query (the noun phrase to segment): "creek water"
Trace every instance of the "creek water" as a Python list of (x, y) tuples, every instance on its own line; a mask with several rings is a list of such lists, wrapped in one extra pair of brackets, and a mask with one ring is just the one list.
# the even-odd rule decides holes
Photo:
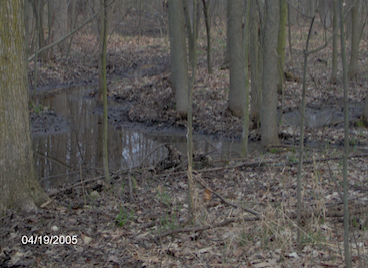
[[(57, 131), (48, 131), (44, 134), (37, 133), (33, 135), (33, 143), (36, 154), (37, 175), (44, 187), (53, 188), (70, 183), (74, 183), (82, 178), (97, 176), (103, 173), (102, 166), (102, 109), (96, 105), (96, 98), (90, 97), (90, 93), (97, 90), (97, 86), (82, 86), (59, 91), (55, 94), (46, 95), (41, 102), (43, 106), (51, 108), (67, 122)], [(128, 123), (128, 128), (117, 128), (112, 125), (108, 125), (108, 153), (110, 171), (135, 167), (144, 160), (144, 165), (153, 165), (167, 157), (167, 149), (160, 144), (169, 144), (174, 145), (176, 149), (186, 156), (186, 131), (174, 130), (154, 131), (143, 126), (131, 128)], [(220, 140), (194, 134), (193, 139), (194, 150), (204, 153), (211, 153), (216, 157), (227, 159), (233, 154), (240, 151), (241, 145), (239, 140)], [(319, 127), (340, 122), (343, 117), (342, 111), (330, 108), (316, 110), (307, 108), (305, 119), (308, 127)], [(300, 113), (295, 109), (283, 115), (283, 125), (300, 125)], [(248, 145), (249, 152), (262, 151), (259, 143), (253, 142)], [(353, 113), (361, 114), (362, 106), (351, 107)], [(108, 105), (112, 111), (117, 104), (110, 100)]]
[[(37, 174), (43, 186), (47, 188), (54, 188), (68, 183), (72, 184), (83, 178), (97, 176), (102, 173), (102, 115), (101, 108), (96, 108), (96, 98), (89, 97), (89, 93), (96, 90), (96, 86), (83, 86), (69, 89), (44, 97), (41, 105), (51, 108), (67, 122), (66, 126), (60, 131), (33, 135), (33, 143), (36, 153)], [(155, 150), (162, 143), (174, 145), (182, 154), (186, 155), (186, 131), (151, 132), (144, 127), (140, 129), (122, 128), (118, 129), (112, 125), (108, 125), (108, 150), (110, 171), (135, 167), (145, 158), (144, 164), (153, 165), (167, 157), (167, 150), (164, 145)], [(194, 150), (206, 153), (215, 151), (217, 155), (226, 157), (240, 148), (240, 141), (216, 140), (194, 134)], [(111, 101), (108, 106), (112, 108), (115, 102)]]

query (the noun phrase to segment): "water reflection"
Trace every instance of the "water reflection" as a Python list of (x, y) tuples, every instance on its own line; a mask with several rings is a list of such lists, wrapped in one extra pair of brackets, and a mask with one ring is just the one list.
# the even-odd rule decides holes
[[(89, 87), (70, 88), (56, 95), (45, 97), (42, 104), (51, 108), (58, 114), (62, 115), (68, 123), (69, 128), (59, 133), (46, 135), (34, 135), (33, 139), (36, 153), (37, 175), (45, 188), (53, 188), (68, 183), (73, 183), (83, 178), (97, 176), (102, 174), (102, 112), (96, 109), (96, 99), (89, 97), (89, 93), (96, 89)], [(179, 151), (186, 155), (186, 143), (185, 132), (166, 133), (158, 133), (138, 132), (128, 129), (117, 129), (109, 124), (108, 131), (108, 145), (109, 165), (111, 170), (123, 169), (137, 166), (145, 158), (144, 164), (153, 164), (165, 158), (167, 154), (167, 149), (159, 144), (164, 143), (174, 144)], [(194, 136), (194, 149), (204, 152), (216, 151), (217, 154), (224, 155), (230, 154), (240, 148), (239, 142), (227, 141), (217, 141), (209, 140), (201, 136)], [(150, 154), (158, 146), (157, 150)]]

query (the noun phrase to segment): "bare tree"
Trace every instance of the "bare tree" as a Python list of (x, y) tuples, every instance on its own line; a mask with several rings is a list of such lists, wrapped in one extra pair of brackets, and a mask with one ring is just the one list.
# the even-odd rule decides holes
[[(52, 9), (55, 15), (54, 22), (54, 36), (55, 40), (59, 40), (60, 39), (68, 33), (68, 27), (67, 29), (68, 21), (67, 11), (68, 1), (66, 0), (52, 0)], [(57, 47), (59, 51), (63, 51), (62, 52), (66, 50), (67, 46), (66, 42), (60, 42)]]
[(344, 248), (345, 264), (347, 268), (351, 268), (351, 261), (349, 247), (349, 215), (348, 200), (349, 196), (348, 189), (347, 166), (347, 158), (349, 151), (349, 137), (348, 128), (349, 124), (348, 117), (348, 100), (347, 77), (347, 71), (345, 49), (345, 41), (343, 19), (343, 10), (342, 6), (344, 1), (339, 1), (340, 25), (341, 51), (343, 70), (343, 78), (344, 100), (344, 142), (343, 165), (343, 187), (344, 197), (343, 201), (344, 213)]
[(279, 76), (278, 93), (282, 94), (282, 88), (284, 80), (285, 55), (286, 33), (286, 27), (288, 15), (287, 7), (288, 7), (286, 0), (280, 0), (280, 18), (279, 27), (278, 44), (277, 51), (279, 59)]
[(351, 79), (355, 79), (357, 75), (358, 71), (358, 65), (359, 43), (360, 39), (361, 27), (359, 5), (359, 0), (355, 0), (353, 4), (355, 4), (354, 5), (351, 12), (352, 21), (351, 54), (349, 67), (348, 76)]
[(250, 8), (250, 0), (246, 0), (245, 8), (246, 8), (245, 14), (245, 18), (243, 32), (243, 52), (245, 64), (244, 65), (244, 73), (245, 83), (244, 92), (243, 115), (243, 119), (242, 140), (242, 154), (247, 157), (248, 145), (249, 122), (249, 76), (248, 65), (249, 43), (249, 26), (250, 18), (249, 20)]
[(333, 0), (333, 34), (334, 32), (333, 39), (333, 47), (332, 66), (332, 71), (330, 80), (332, 83), (336, 83), (337, 79), (337, 50), (338, 34), (337, 30), (338, 26), (338, 22), (337, 21), (338, 17), (337, 2), (339, 0)]
[(31, 142), (28, 105), (27, 70), (25, 55), (24, 38), (25, 27), (24, 22), (23, 1), (19, 0), (12, 1), (0, 1), (0, 50), (3, 56), (0, 62), (0, 130), (0, 184), (2, 189), (0, 197), (0, 212), (2, 213), (9, 208), (19, 208), (27, 211), (35, 209), (39, 205), (49, 200), (49, 199), (39, 184), (36, 175), (33, 159), (33, 152)]
[(278, 71), (278, 61), (276, 51), (278, 42), (279, 12), (279, 1), (266, 0), (265, 5), (266, 11), (266, 15), (263, 50), (263, 75), (262, 82), (263, 86), (262, 93), (261, 129), (262, 145), (265, 146), (274, 145), (279, 143), (278, 134), (277, 109), (277, 104), (278, 100), (277, 95)]
[(229, 60), (230, 80), (230, 84), (228, 104), (228, 108), (234, 115), (239, 116), (243, 114), (244, 96), (245, 81), (244, 74), (244, 56), (243, 47), (242, 30), (243, 4), (241, 0), (228, 0), (228, 29), (227, 34), (229, 49)]
[(183, 8), (183, 4), (182, 0), (174, 0), (169, 2), (169, 13), (168, 17), (169, 23), (170, 47), (171, 71), (171, 78), (172, 88), (175, 95), (177, 117), (186, 117), (188, 108), (188, 98), (189, 84), (188, 69), (186, 48), (185, 29), (185, 24)]
[(106, 71), (106, 50), (107, 46), (108, 18), (108, 11), (107, 0), (100, 0), (100, 58), (101, 74), (99, 82), (100, 84), (100, 91), (102, 88), (103, 102), (103, 148), (102, 146), (103, 154), (103, 159), (104, 175), (107, 182), (109, 183), (110, 181), (108, 162), (108, 148), (107, 144), (108, 136), (108, 127), (107, 104), (107, 94)]
[(260, 78), (261, 78), (260, 58), (261, 50), (259, 49), (260, 45), (259, 34), (259, 14), (257, 10), (256, 4), (256, 0), (250, 0), (250, 56), (251, 78), (251, 111), (250, 118), (254, 123), (254, 127), (258, 127), (260, 122), (260, 118), (261, 102), (262, 95)]

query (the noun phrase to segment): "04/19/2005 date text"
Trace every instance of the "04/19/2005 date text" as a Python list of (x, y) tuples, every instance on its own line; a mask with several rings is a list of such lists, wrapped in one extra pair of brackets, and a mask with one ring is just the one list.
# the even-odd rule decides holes
[(67, 244), (67, 245), (71, 244), (73, 245), (77, 244), (78, 240), (77, 235), (65, 235), (67, 236), (61, 235), (54, 235), (50, 236), (46, 235), (42, 236), (29, 236), (23, 235), (21, 239), (21, 241), (23, 245), (30, 244), (34, 244), (57, 245), (62, 245)]

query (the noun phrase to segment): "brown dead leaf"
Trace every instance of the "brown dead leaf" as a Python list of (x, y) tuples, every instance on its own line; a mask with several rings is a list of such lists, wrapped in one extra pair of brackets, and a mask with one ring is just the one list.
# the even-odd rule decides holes
[(206, 188), (203, 195), (203, 201), (206, 202), (210, 201), (211, 199), (211, 193), (208, 188)]

